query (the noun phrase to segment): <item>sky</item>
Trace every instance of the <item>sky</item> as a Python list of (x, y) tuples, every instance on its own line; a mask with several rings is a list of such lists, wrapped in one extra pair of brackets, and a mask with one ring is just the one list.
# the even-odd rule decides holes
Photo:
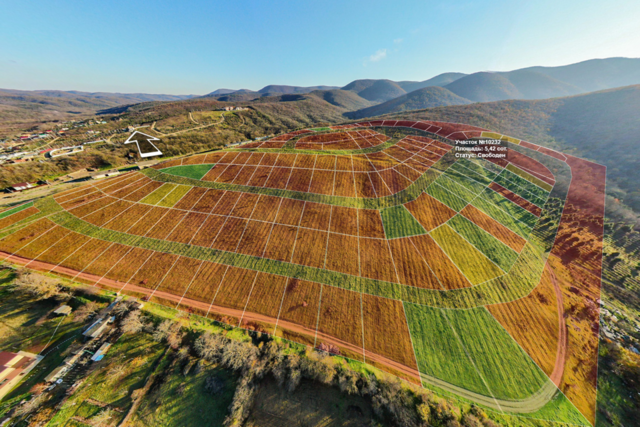
[(601, 1), (585, 0), (387, 1), (245, 0), (233, 1), (195, 0), (189, 1), (87, 0), (27, 1), (0, 0), (0, 88), (28, 90), (66, 90), (168, 94), (205, 94), (219, 88), (257, 90), (269, 84), (305, 86), (324, 85), (343, 86), (356, 79), (369, 78), (422, 81), (444, 72), (506, 71), (535, 65), (558, 66), (595, 58), (620, 57), (640, 57), (640, 2), (636, 0)]

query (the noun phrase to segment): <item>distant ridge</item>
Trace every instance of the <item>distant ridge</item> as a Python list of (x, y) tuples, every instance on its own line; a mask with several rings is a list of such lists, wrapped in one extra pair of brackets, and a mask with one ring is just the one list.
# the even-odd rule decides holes
[(425, 87), (434, 86), (444, 86), (467, 75), (465, 73), (449, 72), (438, 75), (432, 78), (421, 82), (406, 81), (396, 82), (401, 87), (408, 93)]
[(343, 87), (342, 90), (351, 91), (357, 94), (361, 97), (370, 101), (379, 102), (384, 102), (402, 95), (407, 92), (396, 83), (390, 80), (366, 80), (357, 80)]
[(220, 88), (222, 89), (218, 89), (213, 92), (209, 93), (207, 96), (212, 96), (223, 95), (235, 92), (237, 91), (232, 89), (228, 89)]
[(446, 88), (435, 86), (431, 86), (422, 88), (380, 104), (349, 113), (345, 113), (345, 116), (354, 119), (358, 119), (366, 117), (370, 117), (397, 112), (435, 107), (468, 104), (472, 102), (455, 94)]
[(265, 94), (300, 94), (309, 93), (316, 90), (327, 90), (338, 89), (338, 86), (319, 86), (301, 87), (297, 86), (277, 85), (268, 85), (258, 91), (258, 93)]

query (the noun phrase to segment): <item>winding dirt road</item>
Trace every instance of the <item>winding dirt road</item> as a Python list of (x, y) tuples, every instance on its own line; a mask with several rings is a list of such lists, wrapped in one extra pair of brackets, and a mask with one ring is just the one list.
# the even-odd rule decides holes
[[(417, 370), (406, 366), (376, 353), (365, 352), (366, 362), (387, 366), (407, 381), (420, 385), (429, 384), (501, 412), (522, 413), (533, 413), (545, 406), (558, 392), (558, 387), (564, 371), (564, 363), (566, 355), (567, 338), (562, 293), (552, 269), (547, 265), (555, 288), (559, 318), (559, 338), (555, 366), (551, 378), (535, 393), (526, 399), (518, 400), (499, 399), (473, 392), (442, 380), (421, 373)], [(171, 293), (144, 288), (133, 284), (121, 282), (55, 265), (10, 254), (0, 251), (0, 255), (6, 257), (6, 261), (21, 265), (27, 265), (31, 269), (46, 272), (52, 272), (78, 280), (120, 292), (124, 290), (141, 295), (153, 296), (168, 302), (175, 302), (175, 308), (188, 307), (208, 313), (214, 313), (239, 319), (239, 323), (246, 322), (257, 322), (271, 324), (294, 332), (317, 337), (321, 342), (332, 344), (360, 355), (363, 348), (298, 324), (257, 313), (219, 306), (181, 297)]]

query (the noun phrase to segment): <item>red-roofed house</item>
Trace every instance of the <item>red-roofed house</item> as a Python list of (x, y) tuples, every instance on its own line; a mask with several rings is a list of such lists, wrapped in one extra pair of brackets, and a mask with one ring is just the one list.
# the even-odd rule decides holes
[(22, 380), (26, 374), (32, 370), (43, 357), (30, 353), (21, 351), (17, 353), (5, 352), (0, 352), (0, 400), (15, 387), (15, 385)]

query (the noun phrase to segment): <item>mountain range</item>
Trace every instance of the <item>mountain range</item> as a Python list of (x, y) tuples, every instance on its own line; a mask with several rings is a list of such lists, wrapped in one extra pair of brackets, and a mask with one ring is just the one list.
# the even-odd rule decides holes
[(323, 100), (338, 108), (344, 117), (354, 119), (418, 109), (515, 99), (530, 100), (564, 97), (640, 83), (640, 58), (609, 58), (589, 60), (565, 66), (551, 67), (536, 66), (505, 72), (479, 72), (468, 74), (453, 72), (444, 73), (423, 81), (394, 81), (386, 79), (358, 79), (342, 87), (330, 86), (310, 86), (268, 85), (257, 91), (246, 89), (237, 90), (221, 88), (203, 96), (194, 96), (106, 93), (92, 93), (73, 91), (24, 91), (0, 89), (0, 121), (4, 124), (11, 123), (17, 125), (37, 121), (47, 121), (94, 113), (124, 111), (130, 105), (148, 102), (175, 102), (190, 99), (200, 99), (218, 102), (247, 105), (257, 103), (290, 102), (306, 97)]
[(263, 97), (291, 94), (304, 94), (313, 93), (324, 98), (319, 92), (331, 90), (331, 97), (337, 97), (337, 91), (350, 92), (360, 98), (351, 100), (353, 105), (366, 105), (366, 101), (373, 104), (344, 114), (350, 118), (360, 118), (407, 110), (452, 105), (462, 105), (477, 102), (488, 102), (512, 99), (521, 99), (530, 100), (563, 97), (640, 83), (640, 58), (608, 58), (590, 60), (564, 66), (552, 67), (535, 66), (506, 72), (444, 73), (424, 81), (394, 81), (386, 79), (366, 79), (356, 80), (340, 88), (323, 86), (301, 87), (297, 86), (269, 85), (257, 91), (246, 90), (232, 91), (228, 89), (220, 89), (204, 96), (215, 98), (220, 101), (231, 102), (253, 101)]

